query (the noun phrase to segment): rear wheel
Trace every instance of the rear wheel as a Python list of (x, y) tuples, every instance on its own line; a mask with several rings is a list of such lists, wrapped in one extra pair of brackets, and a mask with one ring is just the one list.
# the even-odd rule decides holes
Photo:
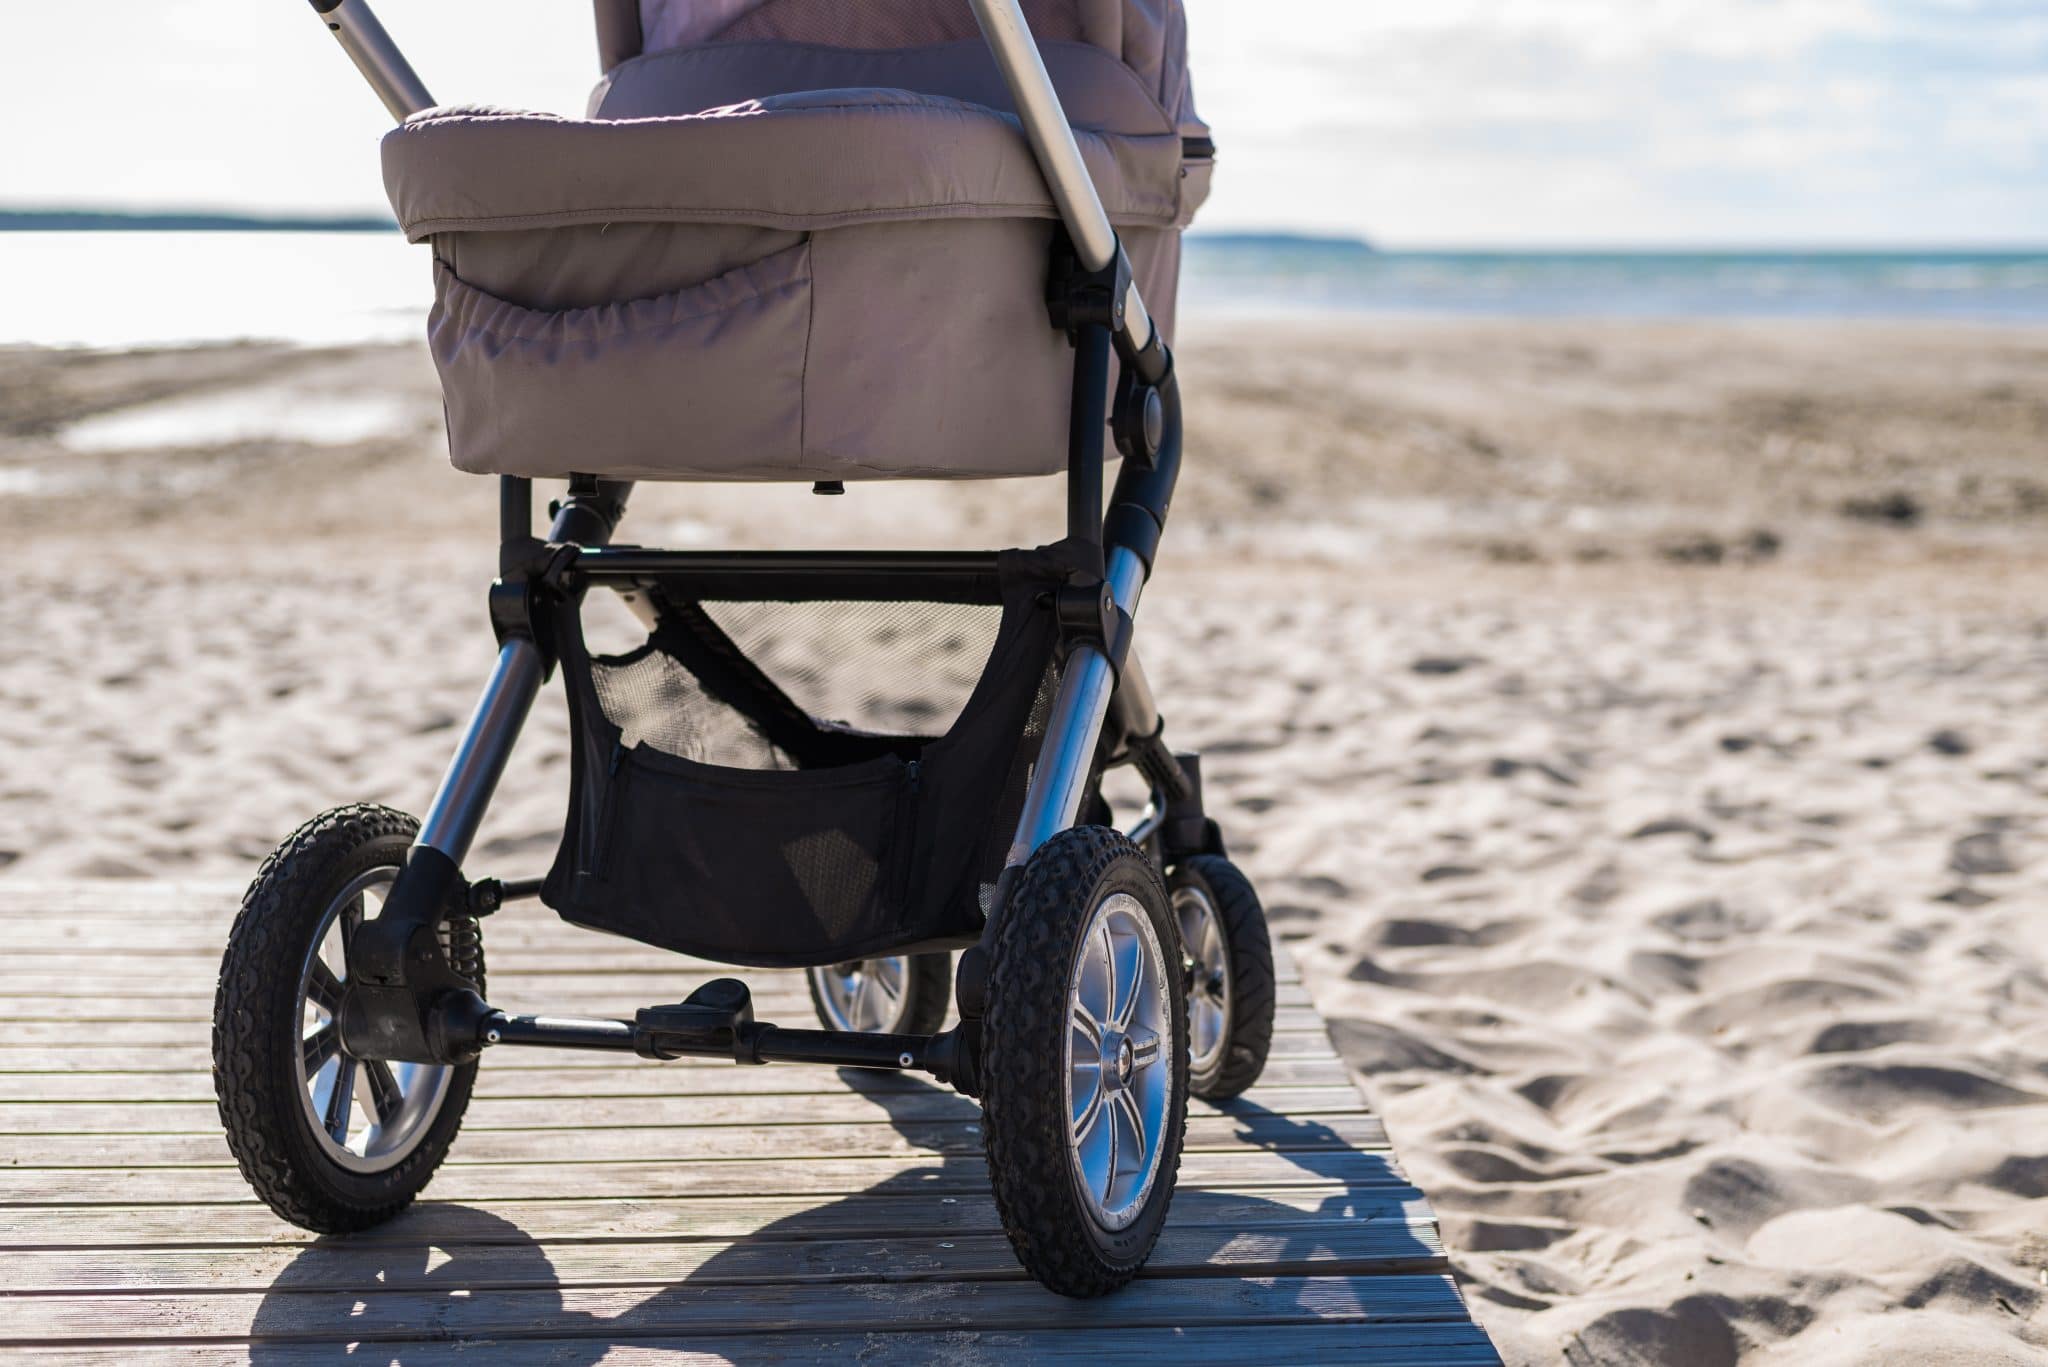
[[(342, 1048), (337, 1017), (347, 973), (346, 952), (357, 928), (380, 909), (418, 827), (415, 819), (390, 809), (365, 805), (336, 809), (304, 825), (267, 859), (247, 893), (230, 934), (217, 988), (213, 1044), (216, 1098), (230, 1148), (256, 1194), (284, 1219), (311, 1230), (330, 1234), (362, 1230), (392, 1218), (415, 1198), (443, 1159), (460, 1125), (477, 1067), (357, 1060)], [(444, 928), (483, 991), (481, 951), (472, 919)]]
[(1228, 860), (1216, 855), (1196, 855), (1175, 866), (1167, 875), (1174, 909), (1182, 935), (1186, 969), (1191, 1056), (1190, 1093), (1211, 1101), (1238, 1096), (1255, 1083), (1265, 1067), (1274, 1025), (1276, 990), (1271, 943), (1262, 908), (1249, 879)]
[(1050, 1289), (1069, 1296), (1096, 1296), (1118, 1289), (1136, 1275), (1155, 1245), (1174, 1192), (1185, 1126), (1188, 1055), (1180, 937), (1159, 872), (1144, 852), (1118, 831), (1079, 826), (1054, 837), (1032, 856), (1005, 908), (991, 959), (988, 1003), (982, 1031), (986, 1147), (997, 1206), (1014, 1249), (1027, 1271)]
[(936, 1034), (944, 1025), (950, 1006), (952, 984), (951, 955), (940, 953), (872, 958), (809, 969), (806, 978), (819, 1021), (829, 1029), (859, 1032), (923, 1035)]

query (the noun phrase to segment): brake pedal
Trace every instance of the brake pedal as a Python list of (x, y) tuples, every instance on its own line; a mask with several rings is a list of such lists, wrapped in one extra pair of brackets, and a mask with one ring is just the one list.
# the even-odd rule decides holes
[(641, 1008), (635, 1015), (634, 1050), (645, 1058), (668, 1060), (709, 1051), (731, 1050), (736, 1062), (753, 1062), (749, 1038), (754, 1021), (750, 989), (739, 979), (721, 978), (702, 984), (683, 1003)]

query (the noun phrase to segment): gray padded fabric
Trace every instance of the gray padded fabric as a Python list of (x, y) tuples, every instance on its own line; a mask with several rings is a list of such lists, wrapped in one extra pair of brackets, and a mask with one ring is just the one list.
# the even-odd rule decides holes
[[(755, 39), (816, 43), (866, 49), (930, 45), (968, 38), (974, 34), (967, 0), (595, 0), (603, 71), (644, 52)], [(1208, 130), (1195, 112), (1188, 72), (1184, 0), (1022, 0), (1026, 18), (1040, 44), (1065, 40), (1086, 42), (1121, 59), (1188, 136), (1204, 136)], [(774, 10), (803, 8), (809, 15), (777, 19)]]
[[(595, 90), (590, 106), (592, 117), (622, 119), (691, 113), (793, 91), (845, 88), (898, 88), (965, 101), (1013, 114), (1011, 96), (985, 45), (979, 39), (933, 46), (880, 52), (775, 43), (735, 43), (652, 52), (612, 69)], [(1047, 41), (1040, 50), (1071, 123), (1081, 128), (1130, 134), (1162, 134), (1176, 131), (1177, 122), (1138, 75), (1114, 56), (1090, 44)]]
[[(451, 457), (465, 471), (552, 477), (579, 471), (626, 479), (787, 480), (992, 477), (1053, 474), (1064, 468), (1073, 353), (1045, 316), (1044, 284), (1056, 213), (988, 53), (974, 40), (878, 52), (864, 42), (931, 19), (931, 34), (957, 34), (950, 0), (693, 0), (723, 13), (710, 45), (638, 56), (646, 16), (639, 0), (599, 0), (600, 39), (609, 72), (585, 121), (481, 108), (441, 108), (414, 116), (384, 140), (385, 183), (406, 234), (434, 244), (436, 293), (428, 337), (446, 394)], [(1043, 49), (1092, 175), (1161, 331), (1171, 338), (1182, 230), (1207, 192), (1209, 162), (1184, 158), (1183, 137), (1203, 131), (1187, 97), (1179, 0), (1025, 0), (1069, 39)], [(802, 34), (833, 36), (839, 47), (781, 41)]]
[[(382, 147), (386, 187), (399, 222), (412, 241), (443, 232), (522, 229), (604, 222), (734, 222), (786, 229), (812, 230), (891, 220), (1055, 217), (1049, 194), (1015, 120), (978, 106), (895, 89), (793, 93), (694, 116), (606, 123), (477, 108), (437, 108), (413, 116), (385, 137)], [(1082, 132), (1076, 136), (1113, 223), (1171, 227), (1182, 220), (1181, 142), (1173, 136), (1132, 137)]]

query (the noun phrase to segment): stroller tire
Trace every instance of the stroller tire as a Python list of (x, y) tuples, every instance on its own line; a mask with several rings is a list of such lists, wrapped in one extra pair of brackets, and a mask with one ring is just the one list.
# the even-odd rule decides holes
[(1236, 866), (1219, 855), (1196, 855), (1170, 869), (1167, 882), (1181, 931), (1188, 970), (1191, 1095), (1219, 1101), (1240, 1095), (1257, 1081), (1265, 1066), (1274, 1027), (1276, 988), (1272, 948), (1263, 910), (1252, 884)]
[(1178, 928), (1158, 868), (1137, 845), (1115, 830), (1082, 825), (1058, 834), (1031, 856), (1005, 906), (991, 955), (988, 1000), (982, 1028), (985, 1141), (996, 1205), (1023, 1267), (1047, 1288), (1069, 1297), (1091, 1297), (1117, 1290), (1139, 1272), (1155, 1246), (1173, 1196), (1185, 1130), (1188, 1050)]
[[(357, 1060), (340, 1050), (335, 1018), (347, 939), (394, 877), (419, 826), (414, 818), (387, 808), (360, 804), (327, 812), (301, 827), (268, 857), (248, 890), (231, 931), (217, 987), (213, 1037), (214, 1077), (219, 1113), (237, 1163), (256, 1193), (280, 1218), (321, 1234), (359, 1231), (391, 1219), (411, 1203), (439, 1166), (458, 1130), (475, 1081), (476, 1065), (418, 1065)], [(482, 992), (481, 948), (472, 918), (443, 926)]]
[(952, 987), (952, 956), (947, 952), (879, 957), (808, 969), (806, 980), (817, 1017), (826, 1028), (836, 1030), (866, 1030), (880, 1033), (930, 1035), (940, 1031), (950, 1010)]

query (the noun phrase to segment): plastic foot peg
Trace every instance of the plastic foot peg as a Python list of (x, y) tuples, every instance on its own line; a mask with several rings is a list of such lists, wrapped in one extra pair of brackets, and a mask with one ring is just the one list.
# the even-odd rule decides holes
[(698, 987), (683, 1003), (642, 1008), (635, 1016), (635, 1052), (649, 1059), (666, 1059), (730, 1051), (737, 1062), (760, 1062), (752, 1054), (755, 1031), (750, 990), (743, 981), (722, 977)]

